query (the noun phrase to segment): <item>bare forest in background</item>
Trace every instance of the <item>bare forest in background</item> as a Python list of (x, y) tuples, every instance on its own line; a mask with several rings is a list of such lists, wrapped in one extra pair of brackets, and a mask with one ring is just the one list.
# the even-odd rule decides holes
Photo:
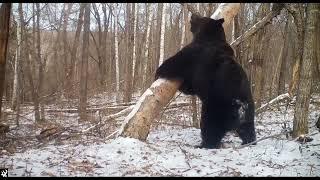
[[(61, 109), (79, 109), (81, 122), (87, 119), (87, 112), (93, 108), (100, 108), (88, 104), (86, 100), (98, 94), (103, 93), (113, 98), (114, 103), (127, 105), (131, 103), (138, 97), (153, 83), (155, 71), (162, 61), (173, 55), (192, 40), (189, 23), (192, 9), (198, 11), (201, 15), (210, 17), (217, 7), (218, 3), (196, 3), (190, 4), (168, 3), (151, 4), (145, 3), (96, 3), (92, 4), (66, 3), (21, 3), (12, 4), (9, 35), (9, 48), (7, 54), (6, 71), (2, 102), (3, 106), (10, 109), (19, 114), (20, 108), (26, 105), (32, 105), (36, 122), (45, 121), (49, 104), (58, 104)], [(304, 59), (299, 59), (303, 50), (304, 20), (305, 4), (290, 4), (281, 10), (280, 14), (271, 20), (262, 28), (239, 44), (234, 47), (236, 59), (244, 68), (248, 75), (257, 108), (278, 96), (287, 92), (295, 95), (297, 92), (299, 79), (295, 78), (295, 72)], [(271, 12), (273, 6), (269, 3), (241, 3), (240, 11), (234, 19), (231, 28), (225, 29), (228, 42), (232, 42)], [(311, 93), (320, 93), (320, 30), (319, 22), (316, 26), (316, 36), (313, 40), (316, 52), (312, 61), (311, 72), (313, 83), (311, 87)], [(199, 111), (200, 101), (193, 97), (190, 101), (190, 109), (193, 113), (195, 121), (200, 118)], [(19, 115), (16, 118), (16, 124), (19, 124)], [(198, 123), (194, 123), (194, 127), (198, 127)]]

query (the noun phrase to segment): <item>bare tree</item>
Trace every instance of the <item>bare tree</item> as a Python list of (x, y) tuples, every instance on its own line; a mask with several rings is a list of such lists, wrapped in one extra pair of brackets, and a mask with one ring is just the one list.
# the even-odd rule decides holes
[(84, 6), (85, 6), (84, 15), (84, 32), (83, 36), (82, 55), (81, 67), (80, 72), (81, 72), (80, 79), (80, 96), (79, 111), (80, 121), (85, 121), (87, 117), (86, 111), (87, 101), (87, 90), (88, 70), (88, 64), (89, 48), (88, 50), (89, 43), (90, 23), (90, 3), (85, 3)]
[(137, 36), (136, 31), (137, 33), (137, 14), (138, 8), (136, 3), (134, 3), (132, 4), (133, 14), (133, 43), (132, 50), (133, 48), (132, 57), (132, 88), (134, 89), (135, 74), (136, 66), (136, 55), (137, 51), (136, 53)]
[(149, 41), (150, 31), (153, 15), (152, 11), (151, 10), (150, 4), (146, 4), (146, 23), (147, 25), (145, 35), (144, 53), (144, 60), (142, 64), (143, 68), (143, 72), (142, 76), (143, 80), (143, 89), (145, 89), (147, 85), (147, 68), (149, 56)]
[[(116, 93), (117, 91), (116, 98), (117, 103), (120, 99), (120, 87), (119, 89), (120, 81), (120, 77), (119, 66), (118, 43), (119, 43), (118, 40), (118, 13), (116, 13), (115, 7), (114, 10), (114, 30), (115, 36), (114, 34), (115, 44), (115, 59), (116, 75)], [(116, 7), (118, 6), (117, 4)]]
[(76, 58), (78, 46), (80, 38), (80, 35), (83, 23), (83, 17), (84, 9), (85, 5), (84, 4), (80, 4), (80, 10), (79, 14), (78, 19), (75, 36), (72, 46), (71, 53), (71, 57), (70, 64), (68, 68), (67, 77), (66, 75), (67, 83), (70, 87), (71, 86), (73, 77), (74, 75), (74, 70), (76, 63)]
[(130, 102), (132, 97), (132, 71), (133, 61), (132, 57), (133, 53), (133, 46), (134, 36), (132, 32), (133, 26), (133, 22), (134, 22), (132, 14), (132, 10), (131, 8), (133, 3), (127, 3), (126, 8), (126, 40), (127, 44), (126, 51), (127, 49), (126, 59), (126, 63), (125, 70), (126, 68), (125, 75), (126, 79), (125, 84), (125, 88), (123, 101), (126, 102)]
[(5, 75), (6, 59), (8, 43), (9, 30), (10, 18), (11, 3), (4, 3), (1, 5), (0, 12), (0, 116), (1, 114), (2, 102), (2, 98), (4, 86)]
[(300, 67), (302, 59), (303, 54), (304, 42), (304, 14), (303, 16), (304, 11), (303, 4), (299, 3), (290, 3), (286, 4), (286, 8), (292, 16), (293, 16), (297, 31), (297, 46), (295, 52), (295, 64), (293, 68), (292, 78), (290, 84), (289, 89), (289, 93), (291, 96), (295, 94), (298, 82), (299, 82)]
[(11, 104), (12, 110), (17, 110), (19, 95), (19, 82), (20, 72), (19, 74), (20, 63), (21, 55), (20, 57), (21, 51), (21, 30), (20, 23), (21, 22), (17, 21), (17, 27), (16, 31), (17, 37), (17, 46), (15, 58), (14, 74), (13, 91), (12, 98), (12, 102)]
[(164, 40), (165, 30), (165, 26), (166, 20), (165, 22), (166, 16), (166, 12), (165, 14), (166, 7), (166, 3), (163, 3), (163, 6), (161, 16), (161, 23), (160, 38), (160, 49), (159, 62), (159, 66), (161, 65), (164, 59)]
[(316, 43), (315, 39), (316, 35), (316, 24), (320, 22), (318, 18), (319, 16), (320, 8), (319, 4), (315, 3), (308, 3), (306, 11), (306, 22), (304, 38), (303, 59), (301, 66), (300, 79), (298, 86), (296, 103), (294, 116), (293, 129), (293, 138), (308, 133), (308, 121), (310, 97), (311, 93), (312, 81), (312, 68), (315, 56), (316, 48)]
[(21, 28), (21, 36), (24, 37), (21, 44), (23, 51), (23, 55), (26, 61), (26, 72), (29, 83), (31, 90), (32, 97), (34, 108), (34, 113), (36, 122), (41, 122), (41, 120), (39, 108), (39, 95), (36, 88), (35, 83), (33, 79), (31, 65), (32, 67), (32, 63), (30, 57), (30, 53), (31, 53), (29, 45), (27, 39), (28, 41), (28, 38), (26, 32), (26, 24), (24, 20), (23, 12), (22, 7), (22, 3), (19, 3), (18, 7), (20, 20)]

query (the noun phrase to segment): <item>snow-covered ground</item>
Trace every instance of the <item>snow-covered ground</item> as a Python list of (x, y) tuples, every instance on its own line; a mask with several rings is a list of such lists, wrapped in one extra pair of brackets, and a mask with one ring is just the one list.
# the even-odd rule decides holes
[[(24, 141), (15, 140), (21, 144), (15, 144), (16, 150), (10, 154), (7, 149), (1, 147), (0, 158), (0, 168), (9, 168), (9, 176), (320, 176), (320, 132), (315, 126), (316, 119), (320, 116), (320, 109), (319, 104), (310, 104), (309, 135), (313, 140), (304, 144), (284, 135), (273, 138), (268, 138), (253, 146), (240, 147), (241, 140), (230, 131), (223, 140), (224, 146), (220, 149), (200, 149), (193, 147), (200, 143), (200, 130), (195, 128), (191, 127), (191, 108), (187, 106), (167, 109), (161, 118), (154, 125), (145, 143), (135, 139), (120, 137), (106, 140), (98, 135), (103, 133), (110, 134), (123, 122), (124, 117), (119, 118), (115, 121), (108, 121), (104, 123), (115, 123), (114, 127), (106, 130), (101, 127), (101, 131), (95, 131), (90, 134), (82, 134), (76, 138), (72, 138), (58, 141), (56, 137), (44, 143), (38, 142), (34, 136), (39, 134), (40, 129), (35, 127), (27, 129), (31, 125), (32, 113), (27, 115), (27, 119), (21, 119), (20, 128), (14, 127), (7, 136), (29, 136)], [(260, 113), (256, 118), (257, 139), (281, 133), (284, 128), (292, 128), (293, 106), (282, 106)], [(86, 129), (93, 124), (77, 124), (77, 114), (67, 113), (59, 113), (59, 116), (50, 114), (51, 120), (60, 123), (65, 122), (64, 127), (69, 126), (76, 130)], [(105, 103), (99, 99), (99, 103)], [(186, 97), (181, 97), (178, 101)]]

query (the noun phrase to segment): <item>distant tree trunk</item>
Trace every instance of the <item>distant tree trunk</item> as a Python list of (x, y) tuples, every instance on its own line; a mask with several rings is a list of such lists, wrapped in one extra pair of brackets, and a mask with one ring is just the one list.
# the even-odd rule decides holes
[(80, 98), (79, 111), (80, 121), (85, 121), (87, 117), (86, 111), (87, 101), (87, 90), (88, 70), (88, 65), (89, 47), (89, 43), (90, 23), (90, 3), (85, 3), (84, 20), (84, 27), (82, 55), (81, 67), (80, 72), (81, 72), (80, 83)]
[(21, 28), (20, 23), (17, 19), (17, 25), (16, 29), (17, 35), (17, 44), (15, 60), (14, 73), (13, 91), (12, 96), (12, 102), (11, 104), (12, 110), (16, 111), (16, 125), (19, 126), (19, 119), (20, 101), (20, 91), (21, 93), (20, 86), (20, 79), (21, 75), (20, 73), (21, 65), (20, 60), (21, 62)]
[(277, 95), (284, 94), (285, 92), (285, 76), (287, 60), (288, 50), (289, 39), (288, 35), (289, 31), (289, 18), (286, 23), (284, 31), (285, 33), (284, 38), (284, 42), (283, 53), (281, 59), (281, 64), (279, 78), (278, 87), (278, 91)]
[[(108, 52), (109, 46), (107, 50), (107, 41), (108, 37), (109, 25), (111, 17), (111, 12), (112, 12), (109, 8), (109, 13), (107, 17), (107, 12), (106, 3), (103, 3), (102, 6), (102, 8), (104, 16), (104, 24), (103, 41), (103, 45), (102, 50), (104, 54), (105, 68), (106, 72), (105, 76), (106, 76), (105, 80), (106, 86), (110, 86), (111, 84), (112, 83), (108, 80), (111, 79), (109, 75), (110, 75), (111, 71), (112, 64), (111, 60), (107, 58), (109, 50)], [(110, 49), (112, 49), (111, 47)]]
[(72, 84), (72, 82), (74, 75), (74, 69), (76, 65), (77, 55), (77, 51), (80, 38), (80, 35), (83, 23), (83, 18), (84, 6), (85, 8), (84, 4), (81, 3), (80, 6), (80, 10), (77, 24), (75, 36), (72, 46), (71, 52), (71, 56), (70, 65), (68, 69), (67, 78), (66, 76), (67, 82), (67, 83), (69, 86), (69, 88)]
[(315, 39), (316, 35), (316, 24), (319, 23), (318, 14), (319, 16), (320, 7), (318, 3), (308, 3), (306, 11), (306, 22), (304, 38), (303, 59), (301, 66), (300, 79), (297, 92), (297, 97), (295, 109), (293, 127), (293, 138), (308, 133), (308, 127), (309, 107), (311, 91), (312, 83), (312, 69), (313, 59), (316, 58), (315, 53), (318, 49), (315, 48), (316, 43)]
[(146, 7), (147, 15), (146, 13), (146, 18), (147, 22), (146, 23), (147, 25), (145, 39), (144, 50), (144, 60), (142, 64), (143, 68), (143, 72), (142, 76), (143, 80), (143, 89), (146, 89), (147, 87), (147, 71), (149, 55), (149, 41), (150, 31), (152, 20), (153, 14), (151, 10), (150, 4), (147, 4)]
[(6, 59), (7, 55), (8, 43), (9, 31), (10, 23), (10, 19), (11, 3), (2, 3), (0, 10), (0, 119), (1, 117), (2, 99), (4, 87), (5, 75)]
[(132, 19), (132, 15), (131, 11), (132, 3), (127, 3), (127, 9), (126, 14), (127, 12), (126, 23), (126, 32), (127, 46), (126, 63), (125, 70), (126, 68), (125, 77), (126, 77), (125, 82), (125, 88), (123, 101), (127, 103), (131, 101), (132, 95), (132, 53), (133, 37), (132, 28), (133, 30), (132, 24), (133, 20)]
[(164, 59), (164, 40), (165, 32), (166, 14), (165, 9), (166, 11), (166, 3), (163, 3), (163, 6), (161, 16), (161, 22), (160, 39), (160, 44), (159, 61), (159, 66), (161, 65)]
[(99, 11), (97, 7), (96, 8), (96, 3), (92, 3), (92, 5), (97, 23), (98, 25), (98, 43), (96, 42), (94, 37), (93, 34), (91, 34), (94, 40), (97, 52), (98, 58), (99, 76), (99, 81), (101, 90), (103, 90), (105, 88), (106, 84), (106, 60), (105, 53), (104, 53), (106, 50), (106, 43), (105, 34), (102, 29), (102, 24)]
[[(57, 34), (53, 48), (53, 59), (55, 60), (60, 59), (60, 58), (58, 54), (61, 48), (60, 49), (61, 33), (61, 28), (63, 21), (64, 15), (66, 11), (66, 3), (64, 3), (63, 8), (63, 12), (62, 10), (61, 15), (58, 24), (57, 30)], [(57, 79), (59, 82), (57, 89), (61, 98), (63, 95), (63, 86), (61, 84), (62, 80), (60, 69), (59, 71), (56, 67), (55, 72), (56, 70)]]
[(21, 22), (17, 21), (17, 30), (16, 28), (17, 36), (17, 46), (15, 59), (14, 74), (13, 90), (12, 97), (12, 101), (11, 106), (13, 111), (18, 110), (15, 108), (17, 108), (19, 96), (19, 88), (20, 90), (19, 83), (20, 73), (19, 73), (21, 54), (21, 28), (20, 23)]
[[(266, 29), (264, 28), (265, 29), (261, 29), (256, 33), (255, 37), (253, 55), (253, 64), (252, 64), (255, 68), (255, 72), (254, 76), (255, 76), (254, 80), (254, 84), (255, 84), (253, 93), (256, 107), (260, 107), (261, 106), (261, 102), (263, 98), (262, 96), (263, 92), (264, 82), (264, 76), (263, 78), (265, 66), (264, 65), (265, 63), (263, 59), (263, 51)], [(270, 3), (265, 3), (261, 5), (260, 6), (258, 16), (258, 23), (265, 16), (270, 8)]]
[(118, 14), (116, 12), (116, 8), (114, 8), (114, 29), (115, 37), (114, 35), (115, 41), (115, 59), (116, 75), (116, 90), (117, 94), (116, 97), (116, 101), (119, 102), (120, 98), (120, 90), (119, 86), (120, 84), (120, 80), (119, 63), (118, 46)]
[(132, 52), (133, 50), (132, 57), (132, 86), (131, 86), (133, 90), (134, 90), (136, 74), (135, 75), (136, 65), (136, 48), (137, 40), (136, 36), (137, 37), (136, 33), (137, 29), (137, 4), (135, 3), (132, 4), (133, 8), (132, 6), (133, 12), (133, 45), (132, 50), (133, 48)]
[(183, 48), (185, 40), (185, 36), (186, 32), (185, 33), (186, 29), (186, 23), (185, 19), (188, 19), (184, 17), (186, 16), (188, 17), (187, 13), (186, 6), (182, 6), (182, 14), (181, 18), (182, 16), (181, 21), (182, 27), (181, 31), (182, 29), (181, 33), (181, 37), (180, 50)]
[(30, 85), (32, 97), (34, 108), (34, 113), (36, 122), (41, 122), (41, 120), (39, 108), (39, 96), (36, 90), (36, 88), (33, 80), (32, 71), (31, 69), (32, 63), (30, 59), (30, 50), (28, 42), (28, 38), (26, 34), (25, 24), (24, 20), (22, 7), (22, 3), (19, 3), (18, 8), (20, 20), (21, 28), (21, 37), (25, 38), (22, 41), (21, 46), (23, 50), (23, 54), (27, 64), (26, 68), (26, 72), (28, 80)]
[(43, 63), (42, 61), (41, 54), (41, 41), (40, 30), (41, 32), (40, 25), (40, 4), (36, 2), (36, 6), (37, 12), (36, 11), (37, 16), (37, 20), (36, 25), (37, 25), (37, 29), (36, 36), (37, 34), (36, 51), (36, 55), (38, 63), (38, 78), (39, 80), (37, 88), (37, 93), (39, 97), (40, 115), (41, 120), (44, 121), (45, 119), (44, 105), (42, 102), (41, 98), (43, 93), (42, 94), (43, 85), (43, 81), (44, 73), (43, 73), (45, 68), (46, 62)]

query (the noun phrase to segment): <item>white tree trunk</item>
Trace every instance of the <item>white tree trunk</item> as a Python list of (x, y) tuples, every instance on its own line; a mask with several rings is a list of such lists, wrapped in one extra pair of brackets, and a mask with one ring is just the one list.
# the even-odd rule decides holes
[[(117, 91), (116, 100), (118, 101), (120, 97), (120, 95), (119, 90), (120, 90), (119, 86), (120, 82), (119, 77), (120, 76), (119, 71), (119, 64), (118, 47), (118, 30), (117, 26), (118, 22), (118, 14), (114, 11), (115, 16), (114, 23), (115, 39), (115, 55), (116, 71), (116, 93)], [(114, 8), (115, 10), (117, 9), (115, 8)]]
[(14, 72), (13, 90), (12, 101), (12, 110), (16, 110), (17, 103), (17, 99), (19, 95), (19, 85), (18, 81), (19, 77), (19, 68), (21, 48), (21, 31), (19, 23), (19, 21), (17, 21), (17, 45), (15, 61)]
[(134, 19), (133, 34), (134, 39), (133, 40), (133, 54), (132, 59), (133, 63), (132, 68), (132, 80), (133, 82), (135, 73), (136, 59), (136, 37), (137, 21), (137, 8), (138, 8), (135, 2), (134, 4), (133, 2), (132, 6), (134, 7), (132, 7), (134, 10)]
[(185, 22), (185, 15), (186, 15), (189, 13), (185, 14), (186, 12), (186, 6), (182, 6), (182, 12), (181, 25), (182, 31), (181, 38), (180, 49), (182, 49), (184, 44), (185, 38), (186, 25)]
[(144, 59), (143, 68), (144, 66), (143, 73), (143, 86), (145, 86), (146, 82), (147, 71), (147, 67), (149, 52), (149, 41), (150, 31), (152, 20), (153, 14), (151, 10), (150, 4), (147, 4), (146, 10), (147, 12), (147, 28), (145, 44), (144, 50), (145, 49), (144, 55)]
[(161, 24), (160, 39), (160, 48), (159, 63), (159, 67), (162, 63), (164, 58), (164, 40), (165, 30), (165, 26), (166, 12), (165, 14), (166, 7), (166, 3), (163, 3), (162, 15)]

